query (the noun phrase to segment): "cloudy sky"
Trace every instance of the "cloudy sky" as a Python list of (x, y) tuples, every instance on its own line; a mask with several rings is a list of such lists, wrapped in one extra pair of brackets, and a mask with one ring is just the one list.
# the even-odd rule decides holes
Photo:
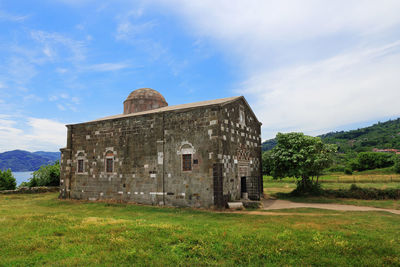
[(244, 95), (263, 124), (263, 139), (274, 137), (277, 132), (301, 131), (311, 135), (360, 127), (400, 116), (400, 0), (334, 0), (282, 0), (278, 1), (260, 0), (198, 0), (102, 1), (82, 0), (0, 1), (0, 152), (15, 149), (56, 151), (66, 143), (66, 124), (82, 122), (123, 112), (122, 102), (132, 90), (143, 87), (150, 87), (162, 93), (171, 105), (239, 95)]

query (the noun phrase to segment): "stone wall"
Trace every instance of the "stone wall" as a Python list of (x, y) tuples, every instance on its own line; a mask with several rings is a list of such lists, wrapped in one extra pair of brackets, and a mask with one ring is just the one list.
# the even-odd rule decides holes
[(233, 103), (228, 104), (222, 107), (221, 114), (220, 138), (222, 143), (222, 149), (220, 157), (223, 164), (223, 194), (227, 196), (229, 200), (237, 200), (241, 198), (241, 178), (246, 176), (246, 186), (250, 198), (254, 200), (258, 200), (262, 191), (261, 160), (261, 125), (248, 106), (242, 99)]
[[(66, 149), (62, 149), (61, 166), (62, 170), (61, 183), (61, 197), (79, 199), (98, 200), (109, 199), (157, 205), (162, 204), (178, 206), (184, 206), (209, 207), (213, 205), (212, 188), (212, 178), (210, 171), (214, 157), (217, 139), (213, 134), (216, 130), (217, 108), (198, 108), (190, 110), (149, 114), (68, 126), (70, 140)], [(193, 167), (192, 171), (184, 172), (181, 165), (182, 153), (192, 153)], [(112, 152), (114, 161), (114, 173), (107, 173), (105, 164), (107, 152)], [(77, 173), (77, 159), (84, 159), (84, 173)]]
[[(135, 115), (114, 119), (69, 125), (67, 147), (61, 150), (61, 184), (60, 197), (91, 200), (116, 200), (155, 205), (210, 207), (215, 205), (213, 168), (218, 164), (224, 163), (223, 187), (225, 196), (234, 199), (240, 198), (240, 185), (238, 188), (238, 154), (242, 150), (249, 154), (247, 161), (250, 175), (259, 176), (259, 142), (259, 123), (252, 119), (249, 110), (244, 110), (249, 121), (247, 126), (239, 126), (239, 111), (248, 108), (240, 99), (228, 105), (215, 105), (140, 115)], [(192, 171), (182, 171), (182, 154), (191, 154), (192, 162)], [(114, 161), (113, 173), (106, 173), (106, 159), (111, 157)], [(77, 171), (78, 160), (83, 160), (84, 168), (82, 174)]]
[(29, 194), (38, 193), (55, 192), (59, 191), (60, 188), (57, 186), (44, 186), (40, 187), (23, 187), (13, 190), (6, 190), (0, 191), (0, 194)]

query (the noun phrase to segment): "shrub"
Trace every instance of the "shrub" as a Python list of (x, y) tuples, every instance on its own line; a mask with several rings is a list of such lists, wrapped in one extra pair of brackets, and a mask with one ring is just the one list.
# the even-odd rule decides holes
[(350, 175), (354, 174), (353, 173), (352, 169), (348, 167), (347, 166), (344, 170), (344, 173)]
[(323, 191), (320, 184), (312, 181), (309, 179), (302, 179), (296, 181), (296, 189), (291, 192), (292, 197), (293, 196), (319, 196), (323, 194)]
[(332, 172), (344, 172), (345, 170), (345, 166), (341, 165), (335, 165), (327, 169), (327, 171)]
[(397, 155), (394, 162), (394, 167), (393, 167), (395, 172), (398, 173), (400, 173), (400, 157), (398, 156)]
[(372, 152), (360, 152), (362, 153), (358, 153), (357, 157), (355, 160), (351, 160), (350, 163), (352, 170), (356, 170), (361, 171), (366, 170), (370, 170), (378, 168), (383, 168), (392, 166), (394, 163), (394, 158), (393, 154), (384, 153)]
[(395, 199), (400, 199), (400, 189), (387, 189), (365, 188), (361, 188), (354, 184), (352, 184), (349, 189), (327, 190), (323, 190), (323, 195), (340, 198), (350, 198), (359, 199), (372, 200)]
[(43, 166), (38, 170), (33, 173), (33, 177), (29, 180), (29, 187), (44, 186), (59, 186), (60, 182), (60, 166), (58, 161), (56, 161), (53, 165), (49, 165)]
[(11, 170), (9, 169), (5, 171), (1, 171), (0, 169), (0, 190), (14, 190), (16, 187), (16, 180), (12, 174)]

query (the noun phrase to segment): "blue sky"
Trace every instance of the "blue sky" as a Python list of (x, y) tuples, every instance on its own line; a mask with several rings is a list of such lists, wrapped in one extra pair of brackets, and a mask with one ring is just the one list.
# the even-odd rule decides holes
[(277, 132), (300, 131), (313, 135), (335, 130), (349, 129), (400, 116), (399, 100), (400, 96), (400, 1), (341, 1), (288, 0), (276, 1), (215, 1), (208, 0), (196, 1), (170, 0), (130, 1), (126, 0), (104, 1), (80, 0), (0, 1), (0, 152), (15, 149), (56, 151), (66, 143), (65, 124), (82, 122), (122, 112), (122, 102), (132, 90), (143, 87), (150, 87), (162, 93), (170, 105), (186, 103), (238, 95), (244, 95), (263, 124), (263, 139), (274, 137)]

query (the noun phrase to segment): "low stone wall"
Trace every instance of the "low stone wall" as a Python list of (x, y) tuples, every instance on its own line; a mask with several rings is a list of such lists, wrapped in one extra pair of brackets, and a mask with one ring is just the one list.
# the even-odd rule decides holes
[(59, 191), (59, 187), (57, 186), (51, 186), (47, 187), (30, 187), (32, 188), (26, 187), (22, 187), (15, 190), (6, 190), (0, 191), (0, 194), (25, 194), (38, 193), (53, 192), (57, 192)]

